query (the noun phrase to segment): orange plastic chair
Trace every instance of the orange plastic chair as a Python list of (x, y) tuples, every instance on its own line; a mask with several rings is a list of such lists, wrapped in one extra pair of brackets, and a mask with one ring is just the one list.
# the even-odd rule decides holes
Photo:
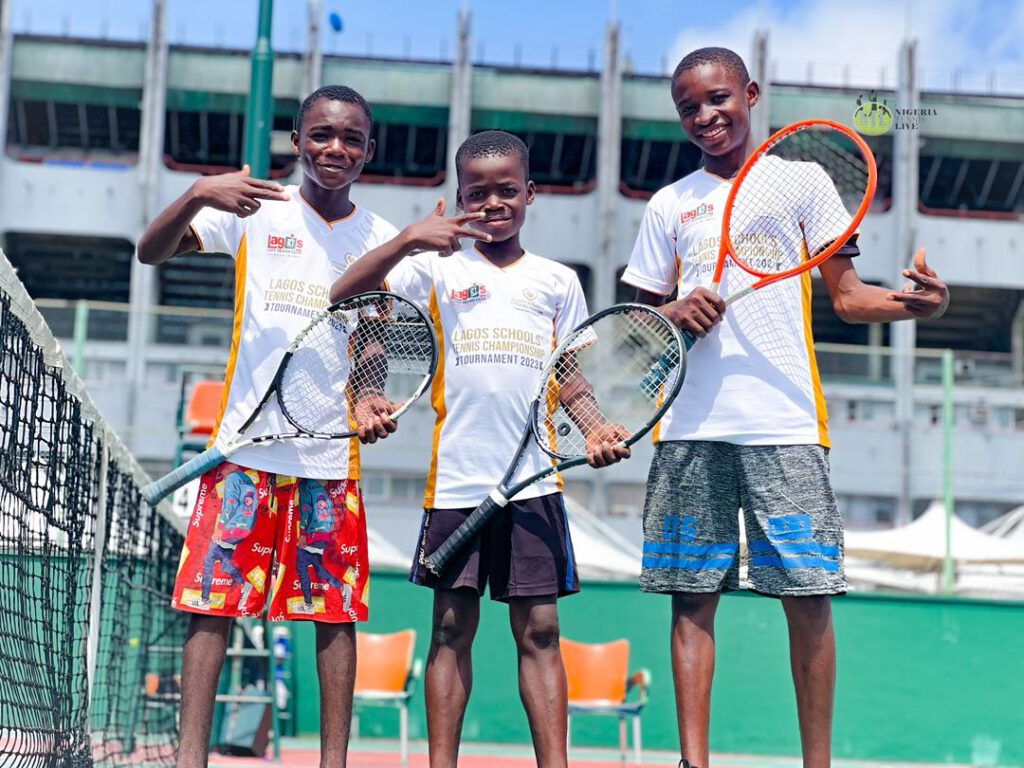
[[(611, 715), (619, 718), (620, 749), (621, 759), (625, 762), (627, 751), (627, 718), (632, 718), (634, 760), (640, 764), (642, 757), (641, 713), (646, 704), (651, 675), (645, 668), (629, 674), (629, 641), (624, 639), (596, 644), (577, 642), (563, 638), (559, 641), (567, 673), (569, 722), (566, 734), (571, 736), (571, 719), (574, 714)], [(631, 699), (630, 694), (635, 690), (637, 695)]]
[(353, 728), (353, 738), (358, 738), (360, 709), (367, 706), (380, 706), (393, 707), (399, 709), (400, 725), (400, 744), (401, 760), (404, 765), (408, 760), (408, 724), (409, 702), (422, 670), (422, 662), (413, 656), (416, 638), (415, 630), (410, 629), (390, 634), (374, 634), (356, 631), (357, 656), (354, 701)]
[(221, 403), (224, 382), (215, 380), (196, 381), (184, 415), (182, 429), (183, 435), (211, 435), (216, 425)]

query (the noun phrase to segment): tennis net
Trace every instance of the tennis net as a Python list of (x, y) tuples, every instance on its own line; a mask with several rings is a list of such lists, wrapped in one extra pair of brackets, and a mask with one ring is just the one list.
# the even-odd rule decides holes
[(186, 623), (168, 604), (181, 547), (183, 525), (176, 518), (145, 506), (137, 489), (149, 480), (94, 406), (6, 258), (0, 252), (0, 766), (71, 766), (169, 764), (176, 744), (177, 655), (165, 651), (182, 647)]

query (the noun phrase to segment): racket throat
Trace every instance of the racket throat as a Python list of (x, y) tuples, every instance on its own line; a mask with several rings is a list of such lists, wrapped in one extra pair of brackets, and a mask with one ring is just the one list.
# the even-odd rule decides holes
[(498, 507), (503, 508), (510, 502), (510, 498), (504, 495), (501, 490), (496, 488), (489, 493), (488, 498), (498, 506)]

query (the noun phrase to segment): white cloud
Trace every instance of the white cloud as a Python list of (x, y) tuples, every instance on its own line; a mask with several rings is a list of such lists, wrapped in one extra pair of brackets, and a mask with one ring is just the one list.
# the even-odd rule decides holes
[(668, 58), (673, 63), (695, 48), (714, 44), (734, 48), (749, 61), (754, 30), (765, 27), (769, 33), (769, 56), (773, 78), (789, 81), (866, 86), (895, 86), (899, 43), (909, 34), (918, 40), (918, 67), (924, 87), (949, 89), (958, 71), (960, 87), (977, 91), (987, 86), (989, 72), (995, 72), (998, 90), (1024, 91), (1024, 59), (1019, 41), (1024, 37), (1024, 4), (1013, 2), (1004, 14), (979, 0), (910, 0), (899, 3), (884, 0), (801, 0), (789, 3), (769, 2), (742, 10), (721, 25), (689, 28), (680, 33)]

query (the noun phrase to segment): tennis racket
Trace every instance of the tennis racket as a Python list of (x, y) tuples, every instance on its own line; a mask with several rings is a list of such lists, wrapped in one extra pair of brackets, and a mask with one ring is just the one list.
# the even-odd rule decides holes
[[(654, 309), (638, 304), (619, 304), (597, 313), (578, 326), (554, 349), (542, 373), (517, 450), (498, 486), (438, 548), (428, 556), (421, 544), (420, 563), (438, 576), (453, 556), (520, 491), (553, 473), (587, 463), (588, 447), (611, 440), (629, 446), (644, 436), (659, 420), (679, 391), (685, 372), (685, 348), (677, 327)], [(551, 466), (513, 483), (533, 441), (552, 459)], [(656, 380), (648, 375), (654, 366), (663, 374)]]
[[(244, 447), (298, 439), (332, 440), (352, 438), (356, 433), (355, 407), (362, 403), (384, 399), (396, 409), (389, 416), (397, 420), (428, 387), (436, 369), (438, 353), (436, 336), (429, 320), (417, 306), (394, 294), (379, 291), (360, 294), (333, 305), (316, 315), (286, 350), (271, 384), (257, 406), (232, 438), (221, 446), (210, 448), (140, 491), (151, 506), (175, 490), (213, 468)], [(284, 417), (295, 431), (244, 437), (274, 395)]]
[[(816, 119), (797, 122), (776, 132), (753, 152), (735, 177), (724, 208), (719, 249), (711, 290), (718, 294), (728, 259), (754, 277), (754, 281), (725, 297), (727, 305), (776, 282), (808, 272), (839, 252), (856, 232), (868, 210), (876, 190), (877, 172), (874, 156), (865, 141), (854, 130), (836, 122)], [(696, 341), (696, 336), (684, 331), (687, 349)]]

